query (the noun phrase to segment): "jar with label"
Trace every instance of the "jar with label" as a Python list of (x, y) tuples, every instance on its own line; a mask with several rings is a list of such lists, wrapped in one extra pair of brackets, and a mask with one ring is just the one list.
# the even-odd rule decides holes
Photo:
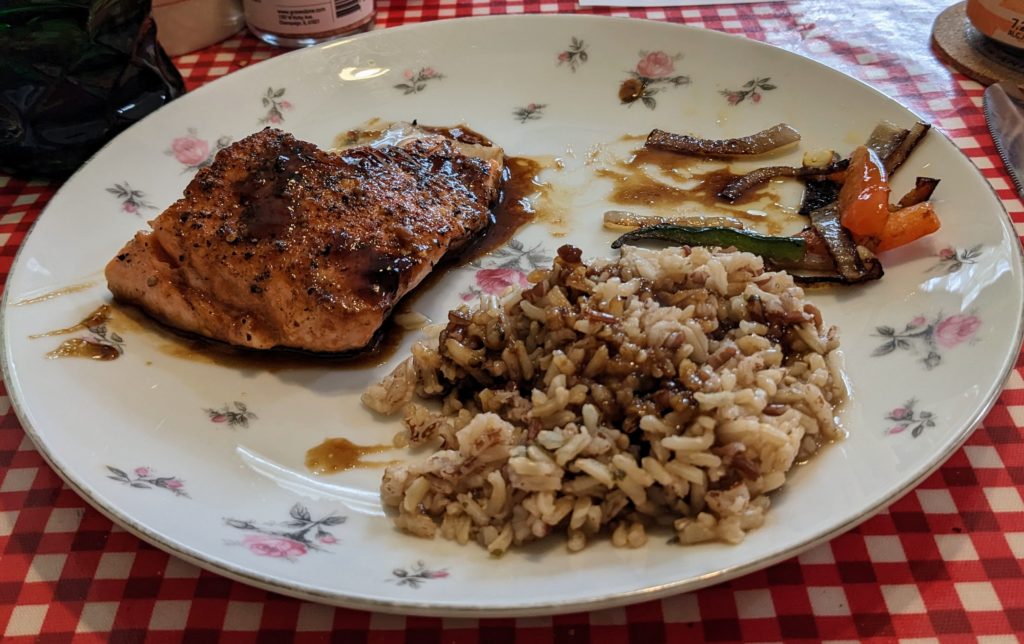
[(287, 47), (302, 47), (322, 42), (335, 37), (368, 30), (372, 25), (375, 15), (375, 0), (244, 0), (246, 22), (252, 33), (269, 44)]
[(1024, 48), (1024, 0), (968, 0), (966, 4), (966, 14), (973, 26), (986, 36), (1004, 45), (1008, 45), (1018, 49)]

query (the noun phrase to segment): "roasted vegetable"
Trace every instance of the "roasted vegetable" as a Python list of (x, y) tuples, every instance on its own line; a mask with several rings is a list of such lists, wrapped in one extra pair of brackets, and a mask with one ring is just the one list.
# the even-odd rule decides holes
[[(877, 262), (871, 253), (889, 250), (911, 242), (938, 229), (939, 222), (931, 206), (927, 201), (939, 181), (933, 179), (918, 178), (915, 188), (905, 195), (895, 208), (889, 204), (890, 192), (888, 177), (902, 165), (930, 128), (928, 124), (918, 122), (908, 131), (883, 121), (872, 133), (867, 145), (856, 149), (851, 156), (849, 168), (844, 174), (834, 210), (838, 213), (842, 228), (848, 231), (860, 248), (862, 268), (870, 272)], [(824, 231), (830, 230), (833, 213), (827, 208), (821, 207), (816, 210), (818, 222), (813, 225), (826, 238)], [(841, 274), (849, 275), (858, 271), (850, 269), (857, 263), (842, 261), (832, 252)], [(851, 255), (835, 234), (829, 249), (838, 251), (845, 256)], [(807, 194), (803, 203), (808, 204)], [(812, 224), (816, 220), (812, 212)]]
[(837, 276), (823, 277), (814, 281), (834, 281), (849, 284), (879, 279), (883, 274), (882, 265), (866, 248), (862, 253), (840, 221), (838, 203), (834, 203), (812, 212), (810, 216), (813, 228), (825, 243), (836, 266)]
[(810, 178), (806, 183), (803, 197), (798, 212), (802, 215), (809, 216), (811, 212), (827, 205), (837, 200), (841, 188), (841, 184), (828, 178), (816, 179), (818, 178)]
[(647, 148), (683, 154), (707, 157), (729, 157), (765, 154), (800, 140), (800, 134), (787, 124), (778, 124), (774, 126), (746, 137), (720, 140), (703, 139), (688, 135), (675, 134), (656, 129), (649, 134), (645, 144)]
[(625, 243), (647, 239), (656, 239), (691, 246), (733, 247), (739, 250), (759, 255), (769, 260), (776, 259), (783, 261), (798, 261), (804, 256), (806, 244), (802, 237), (771, 237), (748, 231), (731, 228), (709, 227), (691, 227), (668, 224), (660, 224), (638, 229), (621, 236), (612, 243), (612, 248), (619, 248)]
[[(776, 177), (799, 177), (808, 180), (799, 212), (810, 217), (811, 226), (794, 237), (771, 237), (749, 231), (715, 226), (682, 226), (675, 222), (648, 226), (623, 235), (613, 243), (613, 247), (643, 239), (658, 239), (685, 245), (731, 247), (762, 256), (770, 267), (787, 269), (800, 284), (827, 282), (853, 284), (881, 278), (884, 270), (874, 253), (896, 248), (937, 230), (940, 224), (928, 199), (938, 181), (919, 177), (916, 187), (901, 199), (898, 206), (890, 206), (889, 175), (901, 165), (927, 132), (929, 125), (917, 122), (909, 131), (883, 121), (873, 132), (867, 144), (854, 150), (849, 159), (841, 160), (831, 151), (810, 155), (811, 163), (806, 158), (803, 167), (773, 166), (758, 169), (733, 179), (716, 193), (719, 198), (731, 202), (738, 201), (746, 191)], [(647, 139), (646, 148), (710, 157), (725, 157), (768, 152), (799, 139), (799, 135), (786, 125), (779, 125), (747, 138), (723, 140), (706, 140), (654, 130)]]
[(888, 121), (881, 121), (874, 129), (869, 136), (866, 146), (876, 153), (880, 159), (887, 159), (894, 151), (906, 138), (910, 131), (908, 129), (902, 128)]
[(850, 158), (849, 168), (838, 197), (839, 209), (842, 225), (859, 240), (867, 238), (874, 239), (879, 238), (888, 218), (890, 190), (888, 183), (888, 177), (882, 162), (870, 148), (862, 146), (854, 150)]
[(603, 219), (604, 227), (610, 230), (631, 230), (642, 227), (663, 224), (692, 227), (718, 227), (742, 229), (744, 227), (742, 222), (734, 218), (718, 216), (663, 216), (641, 215), (629, 211), (615, 210), (609, 210), (604, 213)]
[(931, 204), (925, 201), (889, 213), (884, 229), (880, 235), (876, 250), (880, 252), (893, 249), (909, 243), (934, 232), (940, 228), (940, 223)]
[(890, 152), (886, 154), (879, 154), (879, 157), (883, 160), (887, 174), (892, 175), (906, 160), (910, 154), (927, 133), (930, 129), (930, 125), (920, 122), (914, 125), (900, 141), (898, 145)]
[(731, 203), (737, 201), (747, 190), (771, 180), (780, 177), (794, 177), (807, 178), (828, 176), (847, 167), (847, 161), (841, 161), (822, 167), (803, 167), (799, 168), (787, 166), (772, 166), (756, 169), (731, 181), (717, 193), (718, 197)]
[(940, 180), (926, 177), (917, 177), (915, 186), (902, 197), (897, 204), (898, 208), (903, 208), (917, 204), (928, 200), (931, 196), (938, 184)]

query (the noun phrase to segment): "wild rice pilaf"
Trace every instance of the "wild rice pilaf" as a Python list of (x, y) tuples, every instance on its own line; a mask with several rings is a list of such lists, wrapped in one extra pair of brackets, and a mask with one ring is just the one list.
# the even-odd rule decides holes
[[(785, 272), (765, 272), (761, 258), (745, 253), (679, 247), (656, 251), (625, 247), (619, 259), (582, 264), (579, 249), (563, 245), (551, 269), (531, 274), (532, 287), (453, 310), (436, 338), (416, 344), (409, 359), (362, 397), (366, 405), (383, 414), (404, 412), (402, 443), (441, 445), (428, 459), (388, 467), (380, 491), (399, 528), (421, 537), (440, 535), (464, 543), (474, 539), (493, 553), (561, 531), (574, 552), (605, 529), (616, 546), (644, 545), (650, 526), (666, 525), (682, 543), (722, 540), (735, 543), (764, 522), (770, 492), (783, 485), (789, 468), (841, 434), (834, 411), (846, 394), (838, 363), (836, 328), (824, 325), (818, 310)], [(414, 402), (414, 397), (441, 400), (439, 411)]]

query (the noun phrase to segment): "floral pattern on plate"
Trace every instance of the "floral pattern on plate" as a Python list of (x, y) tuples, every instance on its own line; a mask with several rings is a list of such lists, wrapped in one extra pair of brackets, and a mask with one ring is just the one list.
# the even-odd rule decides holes
[(984, 246), (981, 244), (977, 244), (967, 249), (959, 249), (951, 246), (940, 249), (937, 253), (938, 262), (929, 268), (928, 271), (940, 271), (947, 274), (951, 274), (961, 270), (964, 266), (976, 264), (980, 256), (984, 251)]
[(90, 339), (99, 344), (112, 347), (117, 350), (119, 355), (123, 355), (125, 351), (125, 342), (122, 336), (108, 328), (105, 323), (97, 326), (87, 329), (92, 336)]
[(138, 489), (149, 489), (158, 488), (168, 490), (177, 496), (190, 498), (184, 487), (184, 481), (173, 476), (156, 476), (150, 467), (137, 467), (130, 473), (107, 464), (106, 468), (110, 473), (107, 478), (114, 480)]
[(634, 70), (629, 71), (630, 78), (621, 83), (618, 94), (621, 104), (630, 105), (639, 100), (644, 106), (650, 109), (655, 109), (657, 104), (655, 95), (667, 88), (683, 86), (690, 84), (691, 80), (689, 76), (676, 74), (675, 63), (682, 58), (682, 54), (671, 55), (663, 51), (650, 52), (640, 51), (640, 59)]
[(117, 199), (121, 201), (121, 208), (124, 213), (137, 214), (140, 209), (155, 209), (155, 206), (145, 200), (145, 194), (142, 190), (133, 189), (127, 181), (122, 183), (115, 183), (114, 186), (106, 188), (107, 192), (113, 194)]
[(254, 554), (260, 556), (285, 559), (292, 562), (311, 551), (326, 551), (326, 547), (336, 544), (338, 540), (327, 528), (343, 524), (347, 517), (331, 513), (314, 520), (308, 508), (300, 503), (295, 503), (289, 511), (289, 520), (282, 522), (267, 522), (257, 523), (251, 520), (225, 519), (227, 525), (236, 529), (251, 532), (238, 541), (225, 541), (230, 545), (244, 546)]
[(919, 437), (926, 427), (935, 427), (935, 416), (930, 412), (922, 410), (918, 412), (915, 408), (918, 400), (911, 398), (900, 407), (895, 408), (888, 413), (885, 419), (895, 423), (884, 432), (888, 435), (892, 435), (902, 433), (909, 429), (913, 438)]
[(982, 321), (976, 314), (962, 313), (948, 316), (940, 314), (930, 320), (923, 315), (916, 315), (900, 332), (890, 326), (878, 326), (874, 335), (886, 338), (884, 342), (873, 351), (872, 356), (883, 356), (898, 350), (907, 350), (919, 356), (921, 361), (928, 370), (933, 369), (942, 363), (942, 351), (951, 349), (963, 343), (975, 340), (978, 331), (982, 325)]
[[(15, 365), (8, 388), (11, 400), (31, 415), (37, 438), (63, 470), (118, 523), (142, 527), (160, 549), (189, 551), (203, 567), (255, 579), (279, 594), (315, 596), (330, 604), (459, 617), (526, 613), (544, 606), (571, 612), (617, 605), (670, 586), (678, 593), (792, 556), (804, 543), (836, 537), (875, 508), (892, 503), (974, 429), (976, 412), (994, 402), (1014, 364), (1024, 281), (1014, 228), (984, 177), (953, 146), (934, 141), (910, 158), (943, 182), (943, 230), (934, 241), (895, 255), (885, 278), (858, 290), (818, 289), (810, 294), (843, 333), (847, 368), (853, 388), (867, 392), (848, 401), (848, 418), (867, 421), (839, 450), (824, 450), (775, 501), (763, 531), (739, 546), (710, 546), (716, 556), (679, 556), (654, 535), (643, 551), (610, 558), (608, 543), (566, 557), (555, 547), (512, 551), (496, 564), (481, 546), (419, 540), (397, 531), (386, 517), (363, 515), (337, 499), (308, 499), (249, 469), (241, 482), (237, 438), (304, 477), (303, 450), (322, 440), (324, 424), (344, 425), (344, 435), (360, 444), (376, 444), (400, 428), (401, 419), (380, 420), (359, 404), (363, 375), (376, 380), (405, 357), (405, 345), (382, 365), (251, 374), (244, 370), (162, 358), (160, 339), (126, 335), (133, 352), (106, 370), (84, 362), (49, 363), (42, 356), (54, 339), (26, 343), (21, 332), (52, 328), (58, 308), (73, 323), (92, 292), (8, 310), (4, 359)], [(243, 73), (172, 102), (115, 139), (50, 201), (10, 271), (7, 288), (16, 297), (54, 286), (36, 268), (43, 267), (62, 282), (81, 280), (81, 257), (106, 258), (157, 210), (128, 214), (105, 188), (127, 180), (161, 210), (188, 181), (176, 159), (163, 154), (171, 139), (196, 126), (209, 143), (224, 133), (238, 139), (268, 111), (258, 102), (269, 86), (287, 88), (283, 128), (300, 124), (305, 136), (325, 147), (341, 132), (375, 116), (401, 119), (453, 113), (453, 96), (483, 108), (466, 117), (488, 137), (538, 156), (567, 157), (570, 172), (549, 174), (571, 188), (594, 179), (585, 153), (626, 133), (641, 134), (661, 118), (679, 131), (717, 137), (758, 131), (784, 102), (787, 121), (815, 138), (808, 145), (842, 150), (848, 129), (868, 132), (882, 113), (904, 127), (916, 116), (840, 73), (749, 40), (677, 25), (577, 16), (507, 17), (508, 21), (435, 21), (407, 31), (388, 29), (347, 40), (344, 47), (304, 49), (259, 63), (260, 73)], [(976, 311), (983, 321), (978, 342), (942, 352), (942, 365), (929, 372), (905, 349), (883, 358), (870, 355), (887, 338), (870, 337), (878, 324), (899, 328), (915, 317)], [(549, 255), (566, 240), (595, 256), (614, 255), (601, 224), (607, 185), (594, 182), (601, 189), (563, 192), (575, 207), (564, 222), (539, 221), (515, 235), (528, 249), (539, 242)], [(661, 89), (655, 110), (620, 105), (614, 94), (643, 49), (686, 54), (674, 67), (692, 78), (690, 86)], [(228, 517), (280, 532), (295, 501), (305, 503), (315, 520), (334, 510), (349, 521), (326, 529), (338, 541), (333, 545), (306, 535), (326, 551), (275, 557), (299, 551), (303, 543), (226, 525)], [(415, 307), (438, 322), (476, 275), (469, 266), (428, 285)], [(171, 497), (167, 490), (144, 491), (107, 478), (107, 463), (130, 473), (139, 464), (182, 479), (193, 500)], [(915, 440), (909, 428), (894, 437), (887, 415), (911, 397), (938, 418)], [(952, 275), (926, 272), (942, 246), (969, 247), (985, 243), (979, 262)], [(202, 409), (242, 399), (260, 416), (246, 430), (213, 423)], [(755, 105), (730, 106), (718, 90), (735, 89), (761, 73), (780, 86)], [(393, 88), (405, 70), (430, 65), (447, 76), (413, 97)], [(379, 471), (351, 471), (322, 482), (379, 498)], [(381, 78), (338, 84), (339, 66), (370, 59), (393, 69)], [(420, 559), (428, 569), (448, 568), (449, 578), (425, 580), (418, 589), (398, 584), (393, 568), (410, 568)], [(555, 60), (574, 34), (587, 42), (590, 57), (575, 73)], [(532, 101), (548, 104), (541, 121), (521, 125), (511, 111)], [(484, 76), (495, 76), (507, 91), (503, 101), (480, 100)], [(842, 503), (835, 503), (830, 473), (837, 466), (849, 475)], [(306, 121), (308, 107), (337, 105), (342, 98), (343, 114)], [(210, 439), (225, 446), (192, 460), (180, 458)], [(898, 448), (899, 467), (879, 467), (878, 453)], [(180, 412), (175, 432), (158, 428), (168, 408)], [(582, 95), (601, 99), (581, 110), (562, 109)], [(293, 441), (282, 448), (276, 420), (279, 415)], [(82, 444), (103, 445), (107, 455), (97, 462), (92, 451), (75, 447)], [(816, 96), (814, 101), (789, 101), (790, 95)], [(382, 98), (391, 99), (393, 112), (382, 113)], [(865, 302), (884, 305), (866, 313)]]
[(221, 407), (216, 409), (212, 408), (206, 408), (204, 409), (212, 423), (225, 423), (230, 427), (239, 427), (248, 428), (251, 420), (259, 418), (254, 412), (250, 411), (244, 403), (240, 401), (235, 401), (231, 404), (225, 404)]
[(525, 123), (532, 120), (539, 120), (543, 115), (543, 110), (548, 106), (545, 104), (529, 103), (528, 105), (516, 109), (513, 113), (517, 120), (521, 123)]
[(217, 152), (229, 146), (231, 142), (231, 136), (222, 136), (215, 141), (213, 145), (198, 136), (197, 128), (188, 128), (186, 136), (174, 138), (165, 153), (173, 157), (184, 166), (183, 172), (199, 169), (211, 165)]
[(720, 90), (720, 94), (724, 96), (730, 105), (737, 105), (743, 102), (749, 98), (753, 103), (759, 103), (763, 96), (763, 92), (775, 90), (777, 86), (770, 82), (770, 77), (754, 78), (744, 84), (741, 89), (735, 90)]
[(269, 124), (276, 125), (282, 123), (285, 119), (284, 112), (291, 110), (293, 106), (290, 101), (282, 99), (286, 92), (286, 88), (278, 88), (268, 87), (262, 98), (262, 104), (267, 110), (266, 114), (258, 121), (262, 124)]
[(402, 90), (404, 95), (415, 94), (424, 90), (429, 82), (442, 79), (446, 76), (437, 72), (432, 67), (425, 67), (416, 71), (409, 69), (405, 70), (403, 74), (405, 82), (394, 85), (395, 88)]
[(576, 37), (572, 37), (568, 48), (558, 54), (557, 61), (557, 66), (567, 65), (574, 74), (577, 70), (577, 68), (588, 61), (587, 44), (581, 39)]
[(475, 268), (474, 283), (460, 293), (460, 298), (467, 302), (483, 295), (502, 295), (510, 286), (526, 287), (528, 283), (526, 276), (531, 271), (550, 264), (551, 258), (540, 243), (528, 248), (519, 239), (512, 239), (503, 247), (496, 250), (486, 257), (471, 264), (471, 267)]
[(392, 571), (393, 577), (387, 580), (401, 586), (408, 586), (414, 589), (420, 588), (422, 584), (429, 580), (446, 578), (450, 575), (447, 569), (428, 569), (422, 560), (416, 562), (414, 565), (406, 568), (397, 568)]

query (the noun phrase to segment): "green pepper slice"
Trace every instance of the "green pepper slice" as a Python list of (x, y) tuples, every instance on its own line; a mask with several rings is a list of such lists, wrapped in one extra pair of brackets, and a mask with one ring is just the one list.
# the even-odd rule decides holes
[(658, 224), (637, 229), (624, 234), (612, 243), (612, 248), (620, 248), (623, 244), (638, 240), (653, 239), (662, 240), (690, 246), (734, 247), (738, 250), (759, 255), (769, 260), (788, 261), (799, 261), (805, 256), (806, 242), (801, 237), (775, 237), (762, 235), (751, 231), (722, 227), (704, 227), (680, 226), (673, 224)]

